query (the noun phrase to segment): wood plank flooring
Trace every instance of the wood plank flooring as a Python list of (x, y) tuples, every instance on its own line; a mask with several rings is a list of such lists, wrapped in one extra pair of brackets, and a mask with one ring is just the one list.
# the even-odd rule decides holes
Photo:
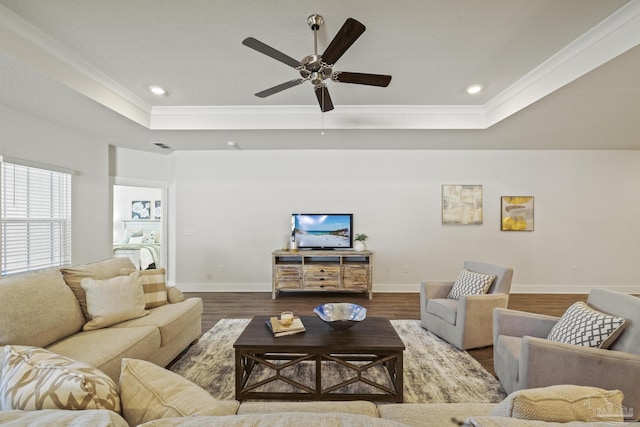
[[(212, 328), (221, 318), (250, 318), (255, 315), (276, 315), (284, 311), (292, 311), (297, 315), (313, 316), (313, 308), (327, 302), (352, 302), (366, 307), (368, 316), (386, 317), (390, 319), (420, 319), (419, 293), (375, 293), (371, 301), (365, 294), (301, 293), (281, 293), (275, 300), (271, 298), (271, 293), (257, 292), (214, 293), (201, 292), (199, 293), (185, 293), (185, 297), (196, 296), (203, 299), (204, 311), (202, 318), (202, 331), (205, 332)], [(580, 294), (511, 294), (508, 308), (549, 315), (560, 316), (575, 301), (586, 301), (588, 295)], [(493, 373), (493, 358), (492, 347), (468, 351), (484, 368)]]

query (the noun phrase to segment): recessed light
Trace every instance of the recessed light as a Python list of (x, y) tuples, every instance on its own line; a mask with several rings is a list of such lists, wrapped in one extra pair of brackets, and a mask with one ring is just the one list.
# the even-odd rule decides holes
[(479, 84), (475, 84), (468, 87), (467, 86), (466, 92), (469, 94), (476, 94), (482, 91), (483, 87), (483, 86)]
[(167, 94), (167, 91), (163, 88), (159, 86), (155, 85), (150, 85), (149, 88), (150, 91), (155, 94), (161, 96), (163, 96)]

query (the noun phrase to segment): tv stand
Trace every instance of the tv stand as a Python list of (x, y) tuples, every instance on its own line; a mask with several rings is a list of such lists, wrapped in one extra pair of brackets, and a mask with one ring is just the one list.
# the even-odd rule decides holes
[(275, 299), (278, 293), (291, 291), (306, 292), (312, 291), (319, 292), (351, 292), (368, 293), (368, 297), (372, 300), (372, 284), (373, 252), (369, 251), (341, 250), (305, 250), (295, 251), (275, 250), (272, 254), (272, 298)]

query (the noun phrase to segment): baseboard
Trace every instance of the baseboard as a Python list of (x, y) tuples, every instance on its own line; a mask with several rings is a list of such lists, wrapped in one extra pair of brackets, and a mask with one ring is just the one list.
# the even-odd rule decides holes
[[(575, 285), (568, 284), (560, 285), (536, 284), (522, 285), (514, 284), (511, 289), (511, 293), (518, 294), (588, 294), (592, 288), (604, 288), (630, 294), (640, 294), (640, 286), (609, 286)], [(185, 292), (271, 292), (272, 288), (271, 283), (181, 283), (176, 286)], [(413, 283), (408, 284), (374, 284), (373, 292), (394, 293), (415, 293), (419, 292), (419, 284)], [(169, 284), (175, 286), (174, 282)]]

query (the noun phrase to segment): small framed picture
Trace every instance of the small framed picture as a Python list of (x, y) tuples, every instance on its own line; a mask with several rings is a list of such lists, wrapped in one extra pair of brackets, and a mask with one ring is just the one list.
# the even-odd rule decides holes
[(160, 200), (155, 200), (154, 203), (154, 219), (161, 219), (162, 215), (162, 211), (161, 202)]
[(442, 185), (442, 225), (478, 225), (483, 223), (483, 189), (482, 185)]
[(132, 219), (150, 219), (151, 213), (150, 209), (151, 205), (150, 201), (132, 201), (131, 209)]
[(501, 196), (501, 231), (534, 231), (534, 196)]

